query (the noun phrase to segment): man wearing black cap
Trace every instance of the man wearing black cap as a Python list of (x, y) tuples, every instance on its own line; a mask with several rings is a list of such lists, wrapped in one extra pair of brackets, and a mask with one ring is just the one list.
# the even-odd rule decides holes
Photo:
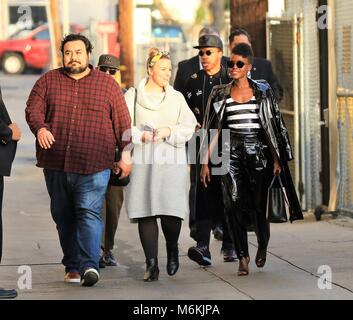
[[(122, 186), (114, 186), (109, 183), (108, 184), (107, 190), (103, 204), (102, 217), (103, 221), (102, 244), (101, 243), (102, 252), (99, 263), (100, 268), (104, 268), (106, 266), (117, 266), (118, 262), (114, 256), (112, 251), (114, 247), (114, 240), (117, 228), (121, 210), (124, 198)], [(102, 54), (99, 58), (98, 64), (97, 66), (100, 71), (110, 74), (121, 87), (120, 61), (116, 56), (108, 54)]]
[[(181, 92), (184, 92), (186, 83), (192, 74), (196, 73), (203, 68), (202, 67), (199, 55), (196, 55), (191, 58), (186, 60), (180, 61), (178, 64), (178, 68), (174, 82), (174, 89)], [(204, 27), (200, 30), (198, 38), (200, 38), (205, 35), (215, 35), (219, 37), (219, 32), (215, 28), (211, 27)], [(222, 56), (221, 61), (222, 65), (226, 67), (226, 63), (229, 58)]]
[[(191, 235), (197, 242), (196, 246), (189, 248), (188, 253), (189, 258), (201, 265), (207, 266), (211, 264), (211, 258), (209, 250), (210, 234), (212, 226), (212, 222), (222, 219), (224, 214), (223, 209), (222, 195), (219, 176), (215, 178), (207, 189), (200, 183), (200, 164), (199, 160), (195, 155), (195, 150), (190, 147), (189, 154), (191, 161), (195, 159), (197, 164), (191, 164), (190, 173), (190, 192), (189, 196), (190, 208), (190, 226), (193, 227), (191, 222), (195, 221), (195, 225), (196, 233), (191, 227)], [(200, 126), (203, 123), (207, 102), (212, 89), (215, 85), (226, 84), (231, 81), (227, 73), (227, 69), (220, 63), (223, 55), (223, 45), (221, 39), (215, 35), (205, 35), (199, 38), (199, 44), (193, 48), (199, 49), (199, 55), (201, 64), (203, 69), (192, 75), (187, 82), (183, 93), (189, 106), (194, 113)], [(232, 242), (227, 232), (224, 232), (223, 237), (222, 249), (225, 262), (234, 261), (236, 258)], [(198, 150), (197, 142), (198, 140), (195, 135), (195, 140), (189, 144), (189, 146), (195, 145)]]
[[(5, 106), (3, 102), (0, 88), (0, 262), (2, 255), (2, 205), (4, 181), (3, 176), (10, 176), (11, 166), (16, 153), (17, 141), (21, 138), (21, 133), (19, 127), (15, 123), (11, 123), (11, 121)], [(0, 287), (0, 299), (16, 298), (17, 294), (16, 290), (6, 290)]]

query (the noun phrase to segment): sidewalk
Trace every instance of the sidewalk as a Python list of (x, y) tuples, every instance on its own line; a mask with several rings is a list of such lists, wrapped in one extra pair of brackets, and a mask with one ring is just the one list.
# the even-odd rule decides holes
[[(125, 211), (121, 213), (117, 235), (117, 247), (114, 251), (120, 263), (119, 267), (107, 267), (101, 270), (101, 279), (96, 286), (89, 288), (63, 283), (64, 269), (60, 262), (62, 256), (56, 230), (49, 213), (49, 200), (44, 183), (41, 170), (34, 167), (30, 160), (20, 156), (16, 164), (13, 177), (5, 180), (4, 226), (5, 234), (4, 258), (0, 269), (1, 287), (17, 287), (17, 282), (22, 274), (18, 274), (18, 266), (30, 265), (32, 273), (32, 290), (19, 290), (18, 299), (76, 299), (169, 300), (234, 300), (269, 299), (353, 299), (353, 281), (352, 272), (353, 250), (353, 229), (336, 225), (330, 216), (323, 216), (323, 221), (317, 222), (312, 214), (306, 214), (305, 221), (271, 226), (272, 232), (266, 266), (262, 270), (256, 268), (254, 261), (256, 239), (254, 233), (249, 233), (250, 248), (251, 254), (250, 273), (248, 277), (236, 277), (237, 263), (224, 263), (220, 254), (220, 242), (212, 239), (211, 246), (213, 267), (201, 268), (187, 258), (186, 251), (194, 242), (189, 238), (187, 223), (183, 223), (182, 234), (180, 240), (180, 269), (174, 277), (168, 276), (165, 270), (166, 254), (162, 236), (159, 249), (160, 278), (159, 282), (143, 283), (144, 255), (138, 238), (137, 225), (129, 223)], [(332, 289), (326, 290), (319, 289), (318, 269), (320, 265), (329, 265), (332, 270)]]

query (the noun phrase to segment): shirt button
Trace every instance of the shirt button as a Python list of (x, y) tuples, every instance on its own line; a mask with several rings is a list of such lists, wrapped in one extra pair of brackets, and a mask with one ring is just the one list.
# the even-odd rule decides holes
[(69, 135), (72, 136), (72, 132), (70, 132)]
[(76, 120), (72, 119), (72, 123), (73, 122)]
[(70, 148), (70, 146), (67, 146), (67, 150), (71, 149)]

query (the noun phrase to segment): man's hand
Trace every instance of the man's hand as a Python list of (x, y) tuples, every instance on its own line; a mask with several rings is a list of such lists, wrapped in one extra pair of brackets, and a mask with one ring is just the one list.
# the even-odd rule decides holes
[(50, 149), (52, 145), (55, 141), (54, 137), (50, 131), (45, 128), (42, 128), (38, 130), (37, 135), (37, 139), (39, 144), (41, 148), (48, 149)]
[(16, 123), (11, 123), (9, 126), (9, 127), (12, 131), (12, 140), (17, 141), (19, 141), (21, 137), (21, 133), (20, 129)]
[(201, 182), (204, 184), (205, 188), (207, 188), (207, 183), (210, 183), (211, 180), (210, 171), (208, 164), (203, 164), (202, 167), (200, 175)]
[(132, 170), (132, 166), (131, 155), (130, 151), (123, 151), (122, 153), (121, 160), (118, 162), (114, 163), (114, 172), (115, 174), (119, 174), (121, 172), (119, 179), (122, 179), (126, 177), (130, 174)]
[(153, 141), (157, 141), (169, 138), (171, 134), (171, 129), (168, 127), (163, 127), (156, 129), (154, 132), (154, 137)]

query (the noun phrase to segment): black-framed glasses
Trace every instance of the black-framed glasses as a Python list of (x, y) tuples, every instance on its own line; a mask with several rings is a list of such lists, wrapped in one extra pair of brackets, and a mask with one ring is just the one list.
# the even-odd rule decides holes
[(227, 67), (230, 68), (234, 68), (234, 66), (235, 66), (240, 69), (242, 69), (245, 65), (246, 64), (242, 61), (239, 61), (241, 60), (235, 62), (231, 60), (227, 61)]
[(209, 56), (213, 53), (215, 53), (213, 51), (209, 50), (204, 51), (200, 50), (198, 54), (199, 54), (200, 57), (204, 56), (205, 53), (207, 56)]
[(108, 71), (110, 75), (115, 75), (118, 70), (118, 69), (111, 68), (102, 66), (98, 68), (100, 69), (99, 70), (105, 73)]

